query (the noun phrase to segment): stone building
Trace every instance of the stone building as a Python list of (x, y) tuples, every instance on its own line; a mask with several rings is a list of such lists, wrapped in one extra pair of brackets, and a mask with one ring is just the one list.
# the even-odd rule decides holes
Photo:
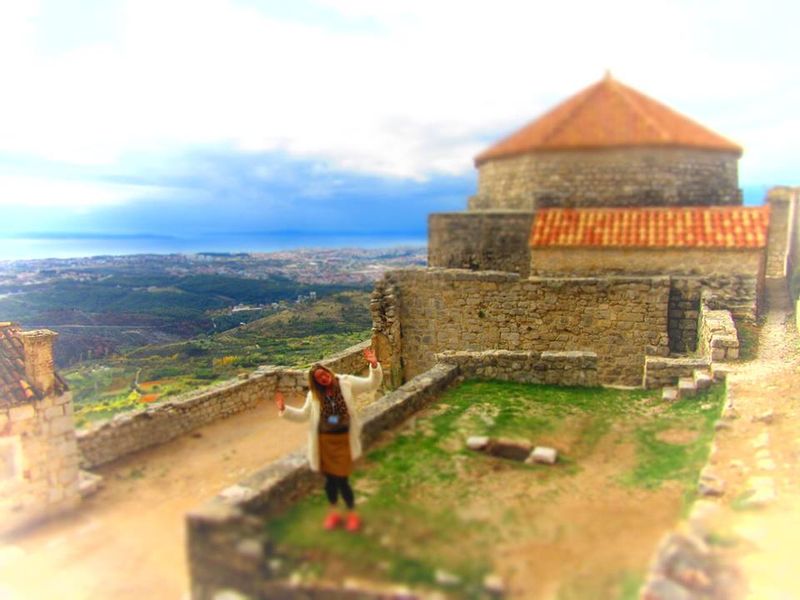
[(53, 341), (57, 334), (48, 330), (23, 331), (11, 322), (0, 323), (0, 534), (6, 534), (51, 517), (75, 507), (79, 500), (79, 456), (73, 420), (71, 395), (65, 383), (55, 371), (53, 361)]
[(534, 121), (493, 145), (475, 158), (478, 175), (478, 193), (470, 201), (470, 210), (508, 209), (529, 211), (544, 207), (635, 206), (644, 204), (652, 206), (719, 205), (741, 204), (741, 194), (738, 187), (737, 162), (743, 150), (737, 145), (639, 92), (615, 80), (608, 73), (605, 78), (568, 99)]
[(582, 91), (477, 156), (478, 187), (465, 212), (433, 214), (429, 217), (428, 272), (392, 272), (377, 286), (373, 304), (376, 347), (386, 349), (382, 359), (391, 362), (395, 380), (407, 379), (429, 366), (436, 353), (457, 350), (587, 351), (596, 353), (601, 383), (641, 385), (646, 357), (672, 357), (697, 350), (702, 309), (727, 311), (736, 322), (754, 323), (764, 304), (764, 289), (785, 295), (793, 225), (797, 222), (796, 194), (771, 192), (764, 207), (742, 207), (737, 168), (741, 147), (608, 76)]

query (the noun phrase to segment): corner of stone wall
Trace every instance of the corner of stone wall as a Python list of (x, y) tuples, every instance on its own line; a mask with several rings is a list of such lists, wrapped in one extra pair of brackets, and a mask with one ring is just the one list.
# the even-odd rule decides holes
[(49, 394), (42, 398), (33, 397), (29, 402), (17, 403), (5, 398), (0, 399), (0, 535), (11, 535), (76, 508), (80, 502), (79, 487), (79, 457), (75, 434), (71, 393), (66, 391), (58, 395)]
[(370, 309), (373, 321), (372, 336), (372, 347), (388, 378), (387, 387), (391, 389), (401, 386), (403, 377), (401, 332), (400, 321), (400, 305), (399, 290), (395, 284), (391, 273), (386, 273), (383, 278), (376, 283), (370, 299)]

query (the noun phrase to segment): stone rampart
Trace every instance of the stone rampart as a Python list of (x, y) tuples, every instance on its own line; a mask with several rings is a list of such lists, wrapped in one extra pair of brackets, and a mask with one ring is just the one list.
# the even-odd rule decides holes
[[(96, 424), (78, 432), (78, 444), (82, 457), (81, 467), (86, 468), (96, 467), (145, 448), (165, 443), (179, 436), (216, 421), (255, 407), (263, 399), (272, 397), (276, 390), (292, 395), (304, 393), (307, 386), (307, 370), (270, 366), (260, 368), (243, 378), (228, 381), (208, 389), (178, 397), (174, 400), (149, 406), (143, 409), (118, 415), (108, 421)], [(370, 346), (367, 340), (321, 362), (336, 372), (351, 373), (362, 371), (366, 363), (362, 355), (363, 349)]]
[[(402, 337), (400, 345), (387, 350), (401, 357), (405, 377), (410, 378), (434, 365), (436, 354), (450, 350), (481, 351), (485, 350), (544, 351), (584, 351), (597, 353), (599, 382), (606, 384), (641, 385), (645, 354), (664, 355), (668, 353), (667, 317), (670, 283), (667, 277), (615, 278), (521, 279), (518, 275), (509, 273), (435, 269), (407, 269), (386, 273), (386, 281), (391, 283), (396, 311)], [(380, 321), (376, 319), (376, 329), (379, 334)]]
[(465, 379), (497, 379), (522, 383), (592, 387), (598, 385), (597, 356), (594, 352), (569, 351), (561, 352), (517, 352), (506, 350), (491, 350), (482, 352), (473, 352), (459, 351), (436, 354), (437, 363), (458, 365), (461, 376)]
[(532, 212), (504, 211), (481, 212), (437, 213), (429, 215), (428, 265), (432, 267), (455, 268), (477, 270), (494, 270), (515, 272), (527, 277), (530, 260), (529, 240), (533, 216)]
[(532, 211), (537, 208), (561, 206), (565, 207), (616, 206), (739, 205), (742, 201), (738, 181), (738, 154), (708, 150), (671, 148), (621, 148), (594, 150), (544, 151), (488, 161), (478, 166), (478, 194), (469, 200), (469, 210), (489, 210), (506, 209)]

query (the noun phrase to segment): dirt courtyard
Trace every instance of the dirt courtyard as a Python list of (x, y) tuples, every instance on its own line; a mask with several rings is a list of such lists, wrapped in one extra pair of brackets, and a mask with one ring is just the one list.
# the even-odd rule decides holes
[(306, 428), (279, 420), (275, 406), (268, 400), (253, 410), (205, 427), (162, 446), (141, 452), (95, 471), (104, 477), (104, 489), (82, 503), (76, 513), (0, 544), (0, 600), (79, 600), (188, 599), (189, 582), (185, 554), (184, 514), (221, 490), (304, 443)]

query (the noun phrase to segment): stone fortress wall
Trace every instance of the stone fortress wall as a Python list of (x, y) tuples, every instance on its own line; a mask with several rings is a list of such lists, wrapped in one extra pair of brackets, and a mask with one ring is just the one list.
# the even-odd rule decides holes
[[(372, 306), (376, 337), (392, 340), (376, 344), (380, 359), (392, 365), (402, 364), (403, 379), (407, 380), (432, 367), (438, 353), (455, 350), (473, 351), (500, 350), (541, 352), (554, 351), (589, 351), (597, 354), (598, 381), (604, 384), (641, 385), (645, 354), (664, 355), (669, 354), (668, 315), (671, 280), (667, 277), (572, 278), (523, 279), (515, 273), (435, 269), (408, 269), (388, 272), (384, 284), (376, 286)], [(402, 336), (387, 334), (398, 323)]]
[[(255, 407), (259, 403), (272, 397), (277, 389), (288, 395), (304, 394), (307, 389), (307, 370), (275, 366), (263, 366), (244, 378), (231, 380), (206, 390), (190, 393), (170, 401), (149, 406), (143, 409), (122, 414), (78, 432), (77, 436), (82, 468), (90, 468), (111, 462), (128, 454), (153, 446), (165, 443), (179, 436), (216, 421)], [(364, 348), (370, 347), (370, 341), (365, 341), (327, 359), (320, 362), (338, 373), (358, 373), (364, 370), (366, 364), (362, 354)]]
[(538, 208), (550, 207), (724, 205), (739, 205), (742, 199), (738, 184), (738, 153), (698, 149), (637, 147), (633, 148), (607, 148), (595, 150), (541, 151), (506, 158), (490, 160), (478, 166), (478, 192), (469, 201), (469, 211), (507, 209), (531, 212)]

